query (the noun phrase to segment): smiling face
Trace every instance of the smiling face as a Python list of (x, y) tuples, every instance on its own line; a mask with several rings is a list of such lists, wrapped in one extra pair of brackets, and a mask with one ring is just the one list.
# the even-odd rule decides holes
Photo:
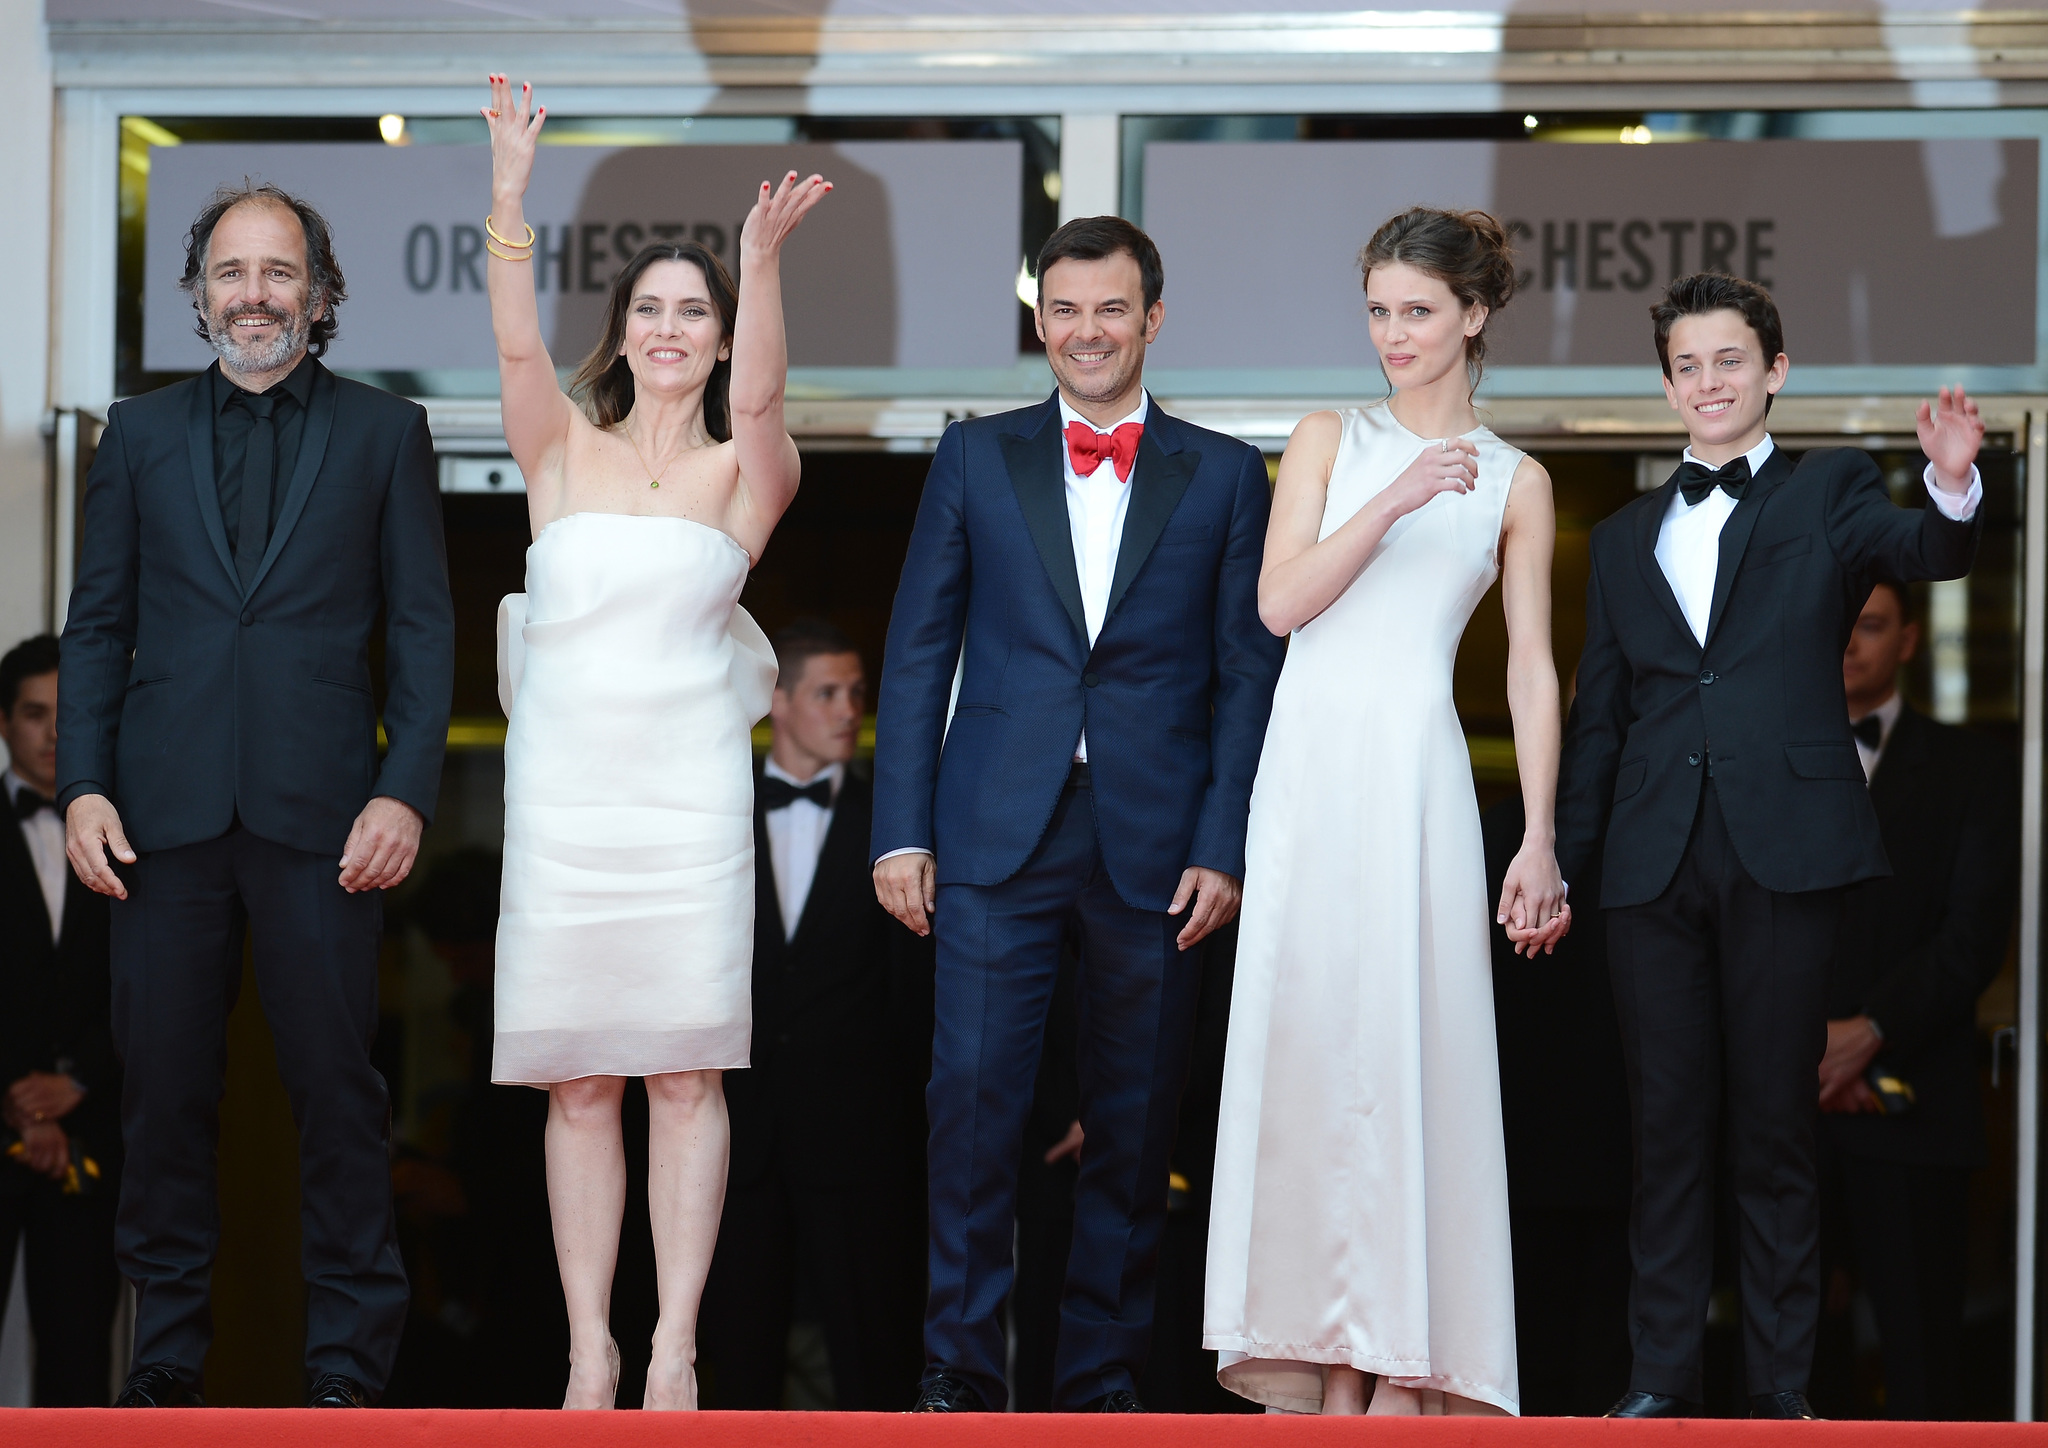
[[(1111, 421), (1136, 406), (1146, 348), (1157, 336), (1164, 317), (1163, 300), (1155, 300), (1149, 310), (1144, 307), (1141, 272), (1137, 260), (1125, 250), (1095, 260), (1064, 258), (1048, 266), (1041, 279), (1035, 325), (1056, 378), (1071, 405), (1095, 421)], [(1107, 417), (1092, 418), (1093, 411), (1106, 411)]]
[(1365, 288), (1370, 336), (1391, 385), (1398, 390), (1425, 386), (1451, 376), (1464, 379), (1467, 340), (1482, 331), (1489, 311), (1483, 305), (1463, 306), (1443, 280), (1402, 262), (1376, 267), (1367, 275)]
[(324, 299), (313, 294), (305, 235), (295, 213), (268, 201), (249, 201), (234, 206), (221, 216), (208, 243), (203, 279), (203, 313), (209, 340), (229, 370), (248, 378), (289, 371), (307, 350), (310, 327), (324, 312)]
[(1668, 373), (1663, 382), (1668, 400), (1681, 415), (1696, 457), (1717, 466), (1747, 452), (1763, 440), (1769, 400), (1784, 385), (1789, 365), (1784, 353), (1765, 358), (1759, 335), (1738, 311), (1723, 309), (1680, 317), (1671, 326), (1667, 350)]
[(673, 396), (705, 387), (715, 364), (730, 357), (730, 339), (724, 336), (722, 319), (701, 268), (692, 261), (666, 260), (650, 264), (637, 280), (629, 306), (620, 354), (626, 358), (636, 388)]

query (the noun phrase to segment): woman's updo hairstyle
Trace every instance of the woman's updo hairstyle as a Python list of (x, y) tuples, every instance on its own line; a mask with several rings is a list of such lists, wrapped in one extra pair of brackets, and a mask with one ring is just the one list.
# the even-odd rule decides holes
[[(1455, 211), (1415, 206), (1383, 223), (1360, 253), (1359, 264), (1366, 280), (1374, 268), (1404, 263), (1446, 284), (1463, 307), (1482, 305), (1489, 309), (1489, 319), (1510, 301), (1516, 287), (1516, 275), (1511, 244), (1504, 226), (1489, 213), (1478, 210)], [(1465, 342), (1468, 373), (1475, 388), (1483, 369), (1487, 340), (1485, 326)]]

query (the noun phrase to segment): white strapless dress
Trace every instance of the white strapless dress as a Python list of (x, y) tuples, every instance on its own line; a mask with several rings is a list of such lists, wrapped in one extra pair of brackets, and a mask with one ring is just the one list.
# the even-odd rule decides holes
[[(1513, 1286), (1489, 941), (1492, 916), (1469, 755), (1452, 698), (1453, 664), (1467, 619), (1494, 579), (1506, 497), (1522, 454), (1481, 428), (1477, 489), (1440, 495), (1394, 524), (1348, 591), (1294, 635), (1279, 679), (1250, 807), (1247, 863), (1214, 1174), (1204, 1327), (1224, 1387), (1291, 1412), (1319, 1410), (1326, 1366), (1343, 1363), (1408, 1388), (1460, 1395), (1512, 1414), (1519, 1408)], [(1328, 537), (1429, 445), (1380, 406), (1346, 410), (1319, 536)]]
[(749, 1066), (753, 913), (755, 901), (751, 728), (767, 711), (777, 669), (768, 641), (737, 602), (751, 566), (744, 548), (718, 529), (682, 518), (578, 512), (549, 524), (527, 552), (527, 594), (508, 597), (499, 610), (500, 696), (507, 713), (504, 867), (496, 961), (493, 1082), (541, 1085), (593, 1075), (639, 1076), (699, 1069), (739, 1069)]

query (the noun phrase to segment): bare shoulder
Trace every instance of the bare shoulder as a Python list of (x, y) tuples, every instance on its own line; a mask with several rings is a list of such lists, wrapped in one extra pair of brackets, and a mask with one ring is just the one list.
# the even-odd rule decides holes
[(1510, 503), (1517, 495), (1532, 498), (1539, 496), (1547, 499), (1551, 494), (1551, 480), (1547, 470), (1536, 458), (1525, 453), (1519, 460), (1510, 482)]
[(1343, 418), (1335, 409), (1325, 409), (1308, 414), (1297, 423), (1290, 437), (1288, 452), (1301, 448), (1307, 455), (1335, 454), (1342, 437)]

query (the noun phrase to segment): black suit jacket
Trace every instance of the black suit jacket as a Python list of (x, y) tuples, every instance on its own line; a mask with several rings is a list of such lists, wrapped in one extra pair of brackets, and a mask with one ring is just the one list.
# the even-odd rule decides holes
[[(283, 845), (338, 856), (354, 819), (371, 796), (392, 796), (433, 818), (450, 710), (454, 638), (433, 447), (422, 407), (317, 367), (297, 460), (261, 568), (245, 594), (228, 547), (214, 473), (211, 372), (114, 405), (87, 481), (80, 566), (63, 637), (59, 711), (59, 804), (102, 792), (119, 807), (130, 842), (147, 851), (220, 837), (238, 817), (254, 833)], [(380, 764), (368, 648), (379, 611), (384, 615), (387, 754)]]
[(1706, 773), (1711, 773), (1731, 840), (1748, 874), (1772, 892), (1807, 892), (1885, 875), (1889, 869), (1847, 718), (1840, 663), (1850, 629), (1876, 577), (1904, 581), (1960, 577), (1973, 562), (1983, 511), (1958, 524), (1931, 505), (1914, 511), (1893, 506), (1870, 457), (1852, 449), (1808, 452), (1795, 467), (1783, 450), (1773, 451), (1724, 525), (1705, 645), (1689, 627), (1653, 551), (1678, 478), (1626, 506), (1592, 530), (1585, 647), (1564, 748), (1557, 823), (1559, 860), (1569, 880), (1587, 875), (1604, 830), (1603, 906), (1625, 906), (1654, 900), (1673, 877), (1691, 832)]
[(766, 821), (756, 789), (756, 893), (751, 1069), (725, 1074), (732, 1134), (730, 1180), (747, 1186), (779, 1168), (785, 1179), (825, 1187), (858, 1186), (894, 1169), (907, 1136), (903, 1119), (921, 1087), (910, 1037), (915, 1030), (914, 983), (906, 980), (913, 937), (879, 906), (866, 856), (873, 811), (873, 784), (850, 768), (844, 776), (795, 937), (785, 940)]
[(1828, 1015), (1837, 1019), (1867, 1012), (1886, 1035), (1878, 1060), (1914, 1086), (1916, 1106), (1899, 1117), (1829, 1115), (1822, 1118), (1840, 1146), (1854, 1154), (1927, 1165), (1982, 1166), (1986, 1156), (1978, 1077), (1977, 999), (2002, 967), (2009, 944), (2019, 882), (2020, 782), (2010, 753), (1983, 737), (1938, 723), (1907, 707), (1895, 724), (1869, 788), (1894, 875), (1854, 886), (1846, 895), (1836, 957), (1829, 978)]
[(120, 1158), (120, 1070), (110, 1032), (109, 901), (86, 888), (67, 870), (61, 942), (54, 944), (48, 910), (26, 841), (12, 817), (0, 817), (0, 1093), (33, 1070), (69, 1074), (86, 1087), (88, 1095), (61, 1124), (105, 1167)]

